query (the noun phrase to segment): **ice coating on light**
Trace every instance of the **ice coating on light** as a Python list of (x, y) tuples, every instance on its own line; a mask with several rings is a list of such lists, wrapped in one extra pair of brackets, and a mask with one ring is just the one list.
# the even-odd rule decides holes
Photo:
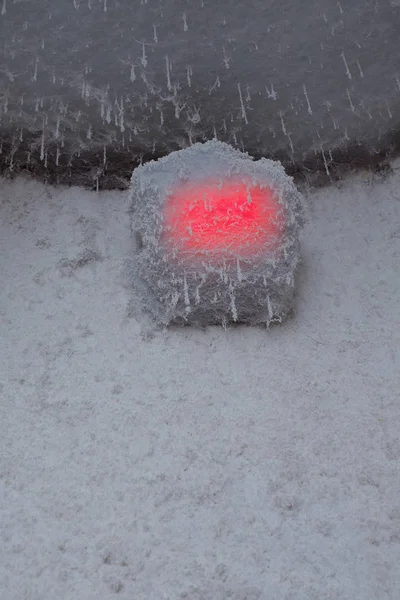
[(132, 227), (137, 244), (131, 268), (137, 306), (150, 313), (157, 322), (164, 324), (179, 322), (199, 324), (239, 322), (268, 324), (272, 321), (281, 320), (293, 309), (295, 277), (300, 257), (298, 236), (303, 216), (302, 197), (279, 162), (263, 159), (258, 161), (224, 143), (214, 140), (172, 153), (168, 157), (142, 165), (133, 172), (131, 187)]

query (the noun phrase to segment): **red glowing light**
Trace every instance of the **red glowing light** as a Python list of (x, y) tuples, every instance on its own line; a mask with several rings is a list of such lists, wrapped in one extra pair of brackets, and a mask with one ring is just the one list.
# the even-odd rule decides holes
[(221, 185), (213, 182), (183, 185), (168, 198), (165, 209), (164, 220), (165, 229), (164, 242), (184, 252), (231, 251), (242, 255), (249, 254), (267, 246), (272, 247), (278, 238), (282, 226), (281, 206), (275, 193), (270, 189), (230, 180)]

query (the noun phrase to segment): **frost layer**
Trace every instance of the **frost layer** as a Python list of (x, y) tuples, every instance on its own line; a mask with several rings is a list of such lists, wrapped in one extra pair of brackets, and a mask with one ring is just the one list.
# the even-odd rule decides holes
[[(147, 312), (160, 324), (182, 323), (202, 325), (236, 322), (255, 324), (282, 321), (293, 308), (296, 269), (299, 263), (299, 231), (303, 221), (303, 204), (302, 197), (280, 163), (266, 159), (255, 161), (248, 155), (218, 141), (212, 141), (175, 152), (157, 162), (152, 161), (134, 170), (131, 182), (131, 212), (135, 249), (133, 265), (133, 279), (141, 309)], [(254, 239), (264, 239), (261, 223), (252, 240), (237, 240), (223, 248), (210, 245), (204, 248), (188, 243), (194, 234), (189, 230), (181, 236), (173, 236), (170, 219), (171, 199), (181, 190), (189, 187), (202, 189), (210, 181), (221, 187), (230, 182), (247, 187), (251, 204), (251, 190), (271, 190), (279, 211), (274, 222), (274, 234), (269, 243), (255, 244)]]

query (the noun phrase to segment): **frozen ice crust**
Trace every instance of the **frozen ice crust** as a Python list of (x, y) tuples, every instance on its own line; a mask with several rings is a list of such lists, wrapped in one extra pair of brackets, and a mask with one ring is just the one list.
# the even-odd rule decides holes
[(132, 272), (137, 302), (159, 324), (226, 324), (234, 322), (269, 325), (273, 321), (282, 321), (293, 309), (296, 271), (300, 261), (299, 232), (304, 220), (304, 206), (302, 196), (279, 162), (266, 159), (256, 160), (222, 142), (211, 141), (197, 144), (141, 166), (133, 172), (130, 189), (132, 228), (135, 246)]

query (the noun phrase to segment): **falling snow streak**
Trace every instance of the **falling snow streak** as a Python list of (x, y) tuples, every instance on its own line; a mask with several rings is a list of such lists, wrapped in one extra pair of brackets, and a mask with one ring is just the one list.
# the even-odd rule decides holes
[(247, 126), (248, 122), (246, 110), (243, 99), (241, 87), (240, 83), (237, 84), (239, 96), (241, 109), (241, 116)]

